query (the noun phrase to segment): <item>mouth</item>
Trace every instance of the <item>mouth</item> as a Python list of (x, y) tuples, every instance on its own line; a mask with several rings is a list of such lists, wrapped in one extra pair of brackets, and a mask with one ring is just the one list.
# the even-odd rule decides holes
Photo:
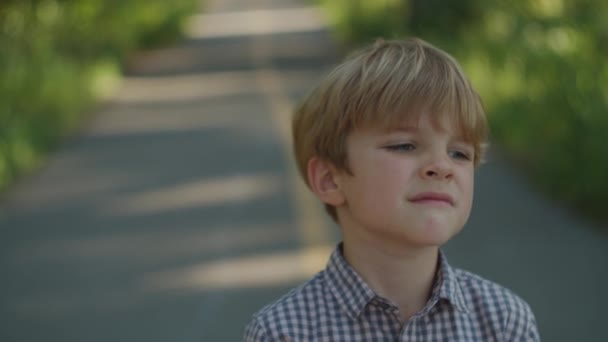
[(437, 192), (423, 192), (418, 194), (408, 199), (411, 202), (417, 204), (424, 204), (446, 206), (446, 205), (453, 206), (454, 204), (454, 200), (449, 194)]

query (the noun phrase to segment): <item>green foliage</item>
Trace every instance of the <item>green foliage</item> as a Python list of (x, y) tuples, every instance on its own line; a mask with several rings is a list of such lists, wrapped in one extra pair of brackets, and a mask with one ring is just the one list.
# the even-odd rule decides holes
[[(608, 169), (608, 77), (608, 20), (608, 2), (599, 0), (450, 0), (403, 0), (381, 1), (347, 0), (320, 0), (327, 8), (339, 35), (351, 44), (360, 44), (378, 36), (387, 37), (409, 35), (419, 36), (441, 47), (457, 57), (485, 100), (495, 141), (503, 146), (512, 159), (518, 162), (547, 193), (575, 206), (592, 217), (607, 221), (608, 215), (602, 207), (608, 202), (608, 183), (605, 179)], [(374, 7), (364, 11), (354, 11), (352, 7)]]
[(402, 14), (405, 14), (408, 8), (402, 0), (387, 0), (365, 1), (339, 0), (320, 0), (329, 11), (331, 20), (334, 28), (339, 38), (343, 41), (356, 44), (362, 42), (366, 42), (377, 37), (382, 37), (387, 38), (399, 36), (403, 33), (401, 21)]
[(132, 49), (168, 41), (179, 33), (182, 19), (196, 9), (197, 0), (175, 0), (171, 2), (160, 0), (4, 0), (0, 5), (0, 110), (0, 188), (7, 184), (24, 170), (34, 167), (42, 155), (78, 124), (84, 109), (92, 103), (109, 79), (118, 72), (120, 63)]

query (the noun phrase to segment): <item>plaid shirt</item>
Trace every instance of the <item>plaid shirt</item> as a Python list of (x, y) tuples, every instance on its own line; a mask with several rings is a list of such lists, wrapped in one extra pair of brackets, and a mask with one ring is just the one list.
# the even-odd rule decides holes
[(534, 316), (528, 304), (509, 290), (476, 275), (449, 266), (444, 255), (440, 252), (440, 265), (430, 299), (424, 308), (404, 324), (400, 323), (398, 308), (388, 300), (375, 294), (346, 261), (343, 257), (340, 244), (331, 256), (326, 269), (304, 284), (294, 289), (277, 301), (257, 312), (245, 329), (245, 341), (319, 341), (344, 342), (365, 341), (540, 341)]

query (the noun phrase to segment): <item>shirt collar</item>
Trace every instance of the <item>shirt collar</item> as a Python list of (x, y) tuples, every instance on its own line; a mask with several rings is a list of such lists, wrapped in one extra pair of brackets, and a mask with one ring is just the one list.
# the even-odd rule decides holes
[(439, 252), (439, 267), (433, 291), (431, 295), (431, 307), (435, 304), (438, 299), (447, 299), (455, 308), (464, 313), (468, 313), (470, 309), (465, 299), (465, 297), (457, 275), (455, 269), (450, 266), (447, 261), (447, 258), (441, 249)]
[(356, 319), (365, 307), (376, 295), (372, 290), (346, 261), (343, 255), (342, 248), (342, 243), (340, 243), (333, 252), (330, 258), (324, 274), (325, 280), (329, 290), (338, 303), (351, 319)]
[[(376, 295), (373, 291), (347, 262), (343, 256), (342, 247), (342, 243), (340, 243), (333, 252), (330, 258), (324, 274), (325, 280), (329, 290), (334, 298), (351, 319), (356, 319), (367, 305)], [(470, 310), (467, 304), (461, 287), (454, 269), (447, 263), (447, 259), (441, 250), (439, 253), (439, 267), (436, 279), (428, 305), (423, 309), (423, 313), (430, 310), (440, 299), (446, 299), (458, 310), (467, 314)]]

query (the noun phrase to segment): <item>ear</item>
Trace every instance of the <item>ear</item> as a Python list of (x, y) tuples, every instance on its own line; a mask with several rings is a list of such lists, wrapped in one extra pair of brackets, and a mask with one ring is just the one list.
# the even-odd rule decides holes
[(327, 204), (337, 207), (345, 203), (345, 197), (337, 181), (337, 170), (329, 162), (313, 156), (309, 161), (307, 165), (307, 171), (308, 181), (312, 191), (320, 200)]

